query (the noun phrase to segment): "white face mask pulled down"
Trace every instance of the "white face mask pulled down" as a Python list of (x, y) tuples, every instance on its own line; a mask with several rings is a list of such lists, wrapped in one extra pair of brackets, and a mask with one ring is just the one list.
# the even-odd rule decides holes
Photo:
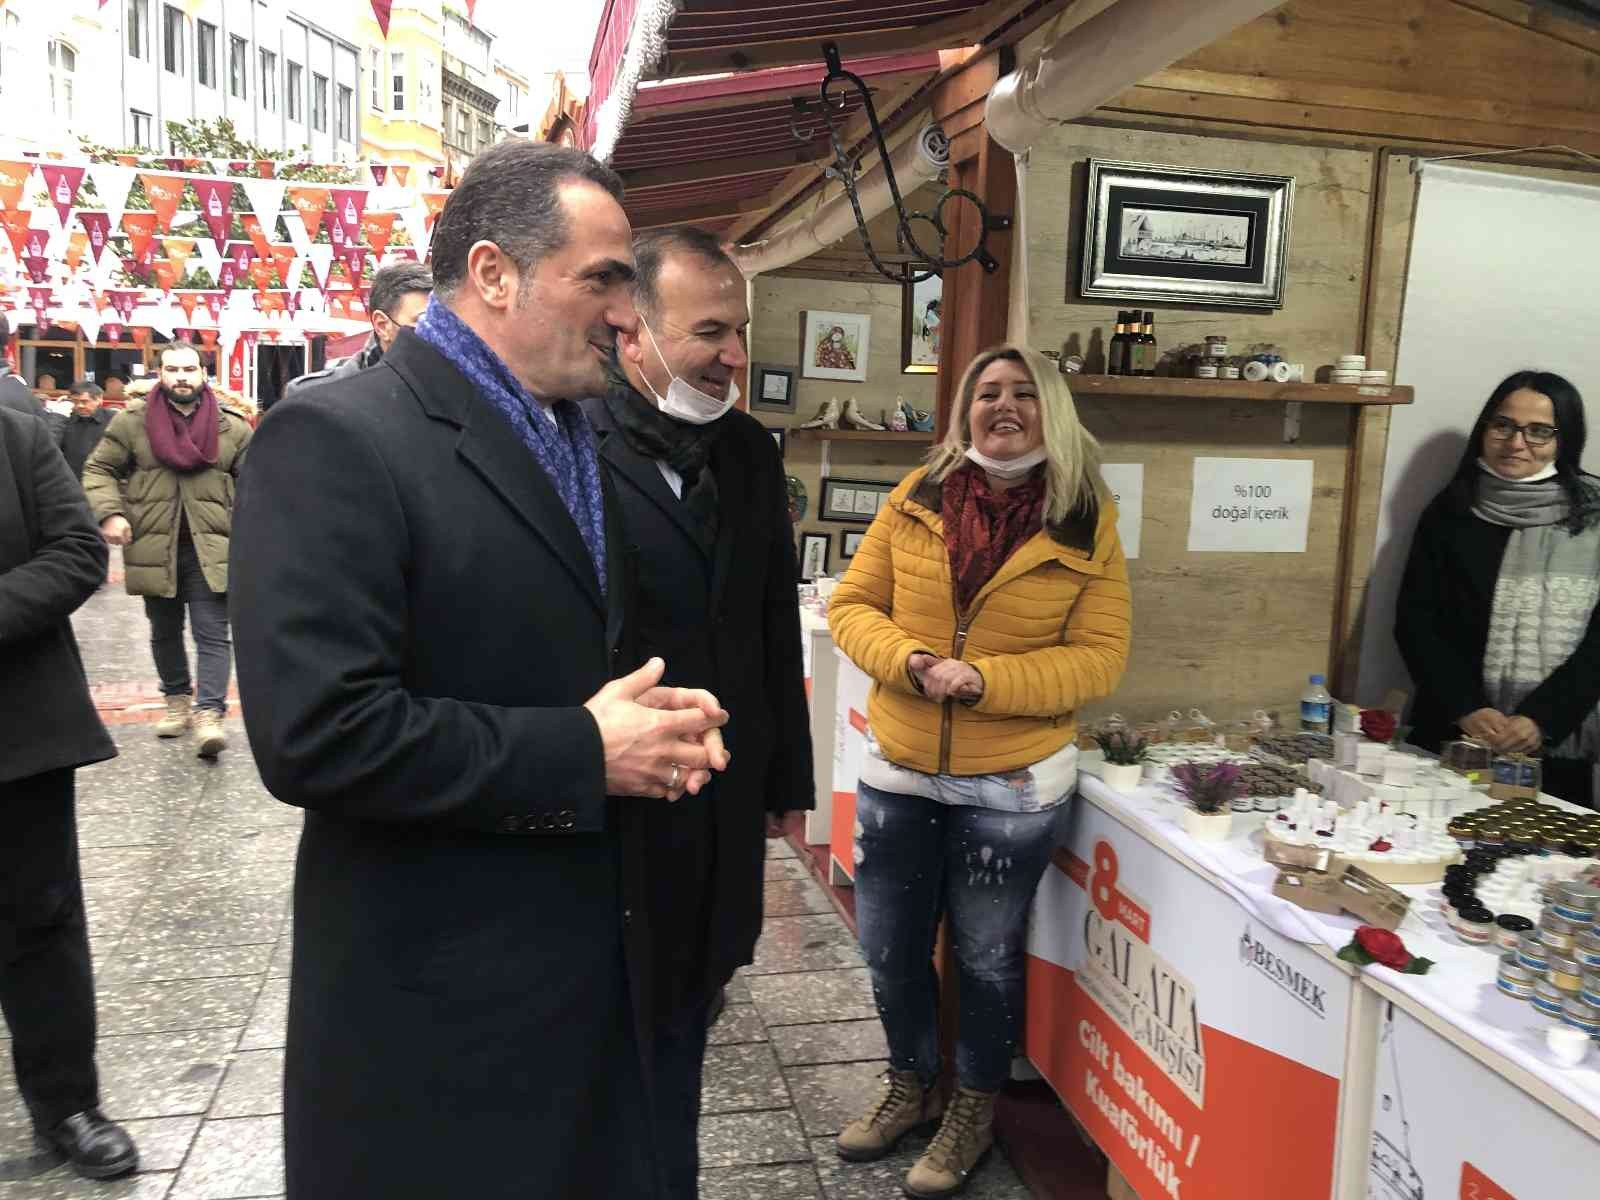
[(737, 382), (730, 382), (727, 400), (719, 400), (695, 387), (677, 375), (666, 361), (650, 328), (641, 315), (639, 322), (649, 336), (658, 358), (671, 377), (665, 398), (658, 393), (641, 370), (640, 377), (663, 414), (673, 419), (696, 425), (707, 425), (725, 415), (735, 404), (739, 393)]
[(1042, 445), (1015, 458), (1006, 460), (995, 459), (981, 453), (974, 447), (969, 446), (965, 453), (966, 458), (983, 468), (987, 473), (1003, 479), (1012, 479), (1026, 475), (1047, 459), (1047, 452)]

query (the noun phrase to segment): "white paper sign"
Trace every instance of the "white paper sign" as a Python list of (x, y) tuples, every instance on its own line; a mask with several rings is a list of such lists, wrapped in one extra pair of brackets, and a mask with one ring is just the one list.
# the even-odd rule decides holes
[(1195, 461), (1188, 550), (1204, 552), (1265, 552), (1298, 553), (1306, 551), (1313, 478), (1313, 461), (1302, 459), (1244, 459), (1196, 457)]
[(1142, 517), (1144, 464), (1103, 464), (1102, 475), (1118, 507), (1118, 533), (1126, 558), (1132, 560), (1139, 558)]

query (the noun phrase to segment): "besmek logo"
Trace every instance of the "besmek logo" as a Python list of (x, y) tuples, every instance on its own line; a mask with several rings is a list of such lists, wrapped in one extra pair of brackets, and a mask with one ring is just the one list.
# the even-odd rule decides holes
[(1254, 938), (1250, 927), (1246, 926), (1239, 943), (1239, 954), (1241, 963), (1252, 966), (1299, 1001), (1320, 1019), (1326, 1019), (1326, 988), (1316, 983), (1308, 976), (1274, 953), (1262, 942)]

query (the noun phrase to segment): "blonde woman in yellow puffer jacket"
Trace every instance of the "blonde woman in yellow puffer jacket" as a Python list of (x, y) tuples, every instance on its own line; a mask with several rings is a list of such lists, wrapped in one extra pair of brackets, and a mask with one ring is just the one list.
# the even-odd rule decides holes
[[(933, 1198), (958, 1192), (990, 1146), (994, 1097), (1006, 1079), (1023, 1018), (1023, 933), (1029, 903), (1059, 835), (1060, 818), (1076, 784), (1075, 709), (1113, 693), (1126, 663), (1132, 614), (1125, 558), (1117, 535), (1115, 507), (1100, 477), (1098, 444), (1080, 425), (1065, 381), (1045, 358), (1027, 349), (1002, 345), (978, 354), (957, 387), (950, 431), (927, 463), (897, 487), (870, 527), (830, 603), (829, 622), (836, 645), (875, 680), (869, 700), (869, 745), (858, 788), (854, 854), (858, 928), (891, 1055), (880, 1099), (838, 1136), (837, 1152), (848, 1161), (885, 1157), (907, 1131), (939, 1120), (939, 1132), (904, 1180), (908, 1195)], [(940, 913), (949, 915), (961, 997), (956, 1092), (942, 1116), (936, 1083), (940, 1068), (932, 946)]]

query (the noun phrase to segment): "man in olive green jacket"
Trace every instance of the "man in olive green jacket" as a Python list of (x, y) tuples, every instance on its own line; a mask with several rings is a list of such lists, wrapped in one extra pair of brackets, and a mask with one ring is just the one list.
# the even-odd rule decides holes
[[(193, 727), (199, 756), (212, 758), (227, 745), (222, 723), (231, 668), (231, 644), (227, 619), (228, 555), (236, 481), (252, 430), (242, 412), (222, 407), (206, 383), (198, 352), (185, 342), (162, 347), (158, 382), (143, 403), (135, 401), (113, 419), (84, 469), (83, 482), (93, 512), (108, 543), (123, 545), (127, 593), (143, 596), (151, 630), (152, 649), (168, 711), (155, 728), (159, 737), (177, 737)], [(196, 701), (182, 633), (186, 605), (196, 644), (198, 696)]]

